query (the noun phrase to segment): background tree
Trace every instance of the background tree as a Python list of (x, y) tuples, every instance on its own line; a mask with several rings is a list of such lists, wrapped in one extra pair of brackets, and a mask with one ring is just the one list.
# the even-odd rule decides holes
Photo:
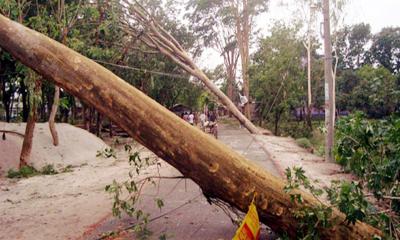
[(29, 101), (30, 103), (30, 111), (26, 126), (24, 138), (21, 151), (19, 167), (22, 167), (28, 165), (33, 144), (33, 137), (35, 125), (37, 118), (37, 111), (40, 100), (40, 96), (41, 82), (37, 74), (33, 70), (27, 69), (27, 72), (25, 81), (28, 82), (28, 88), (31, 96)]
[(383, 29), (377, 34), (373, 38), (373, 42), (371, 48), (371, 52), (373, 60), (377, 63), (389, 70), (393, 73), (399, 73), (400, 67), (400, 28), (389, 27)]
[(359, 84), (355, 86), (351, 92), (351, 98), (349, 102), (352, 110), (361, 110), (368, 114), (370, 117), (377, 118), (381, 118), (389, 115), (395, 111), (399, 101), (399, 92), (396, 85), (396, 78), (391, 74), (389, 70), (383, 67), (375, 68), (370, 65), (366, 65), (358, 70), (356, 74), (359, 80)]
[(229, 3), (233, 11), (233, 15), (235, 20), (236, 30), (235, 34), (238, 43), (241, 61), (241, 66), (243, 86), (243, 95), (246, 96), (249, 101), (244, 107), (244, 111), (245, 115), (248, 119), (251, 119), (250, 106), (249, 83), (249, 79), (248, 70), (250, 62), (250, 36), (254, 27), (254, 18), (262, 12), (266, 11), (267, 7), (268, 1), (264, 0), (228, 0)]
[(239, 56), (239, 50), (235, 36), (235, 22), (230, 10), (230, 5), (225, 2), (227, 1), (215, 0), (190, 0), (187, 5), (187, 11), (188, 9), (187, 17), (191, 22), (192, 28), (196, 37), (200, 43), (200, 48), (205, 47), (213, 47), (223, 58), (226, 75), (226, 92), (228, 97), (235, 103), (234, 92), (236, 81), (237, 67)]
[(346, 26), (339, 30), (336, 34), (336, 50), (338, 58), (338, 67), (339, 71), (346, 69), (357, 69), (361, 67), (370, 61), (370, 56), (368, 49), (368, 44), (370, 44), (372, 39), (371, 29), (369, 24), (362, 23), (350, 26)]
[(262, 119), (273, 124), (274, 134), (279, 135), (279, 125), (282, 120), (290, 121), (292, 113), (296, 108), (304, 106), (302, 101), (306, 95), (304, 91), (305, 73), (301, 65), (302, 56), (304, 55), (304, 48), (301, 40), (296, 37), (298, 30), (278, 23), (271, 29), (271, 36), (261, 40), (259, 48), (253, 58), (253, 64), (250, 69), (250, 75), (252, 94), (260, 105), (260, 114)]

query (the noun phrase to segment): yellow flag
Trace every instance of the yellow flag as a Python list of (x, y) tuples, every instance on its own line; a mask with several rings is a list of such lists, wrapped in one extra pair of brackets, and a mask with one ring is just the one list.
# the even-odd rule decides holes
[(256, 206), (254, 203), (254, 197), (249, 207), (248, 213), (246, 215), (243, 221), (237, 231), (233, 239), (234, 240), (257, 240), (259, 239), (260, 231), (260, 226), (259, 219), (257, 211)]

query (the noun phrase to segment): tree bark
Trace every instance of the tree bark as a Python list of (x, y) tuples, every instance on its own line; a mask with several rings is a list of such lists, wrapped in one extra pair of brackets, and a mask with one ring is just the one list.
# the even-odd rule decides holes
[(59, 101), (60, 88), (57, 86), (55, 86), (55, 91), (54, 95), (53, 102), (48, 123), (49, 123), (49, 126), (53, 141), (53, 145), (56, 146), (60, 145), (59, 144), (59, 140), (58, 135), (55, 124), (55, 118), (57, 114), (58, 107)]
[[(234, 71), (231, 66), (226, 66), (227, 72), (227, 96), (233, 103), (234, 101), (234, 87), (235, 75)], [(229, 112), (229, 116), (232, 117), (232, 112), (228, 110)]]
[[(19, 167), (27, 166), (29, 161), (31, 153), (33, 142), (33, 138), (35, 125), (37, 117), (37, 110), (38, 102), (37, 104), (37, 99), (34, 95), (31, 105), (31, 110), (27, 120), (23, 143), (20, 156), (20, 163)], [(40, 81), (36, 79), (35, 82), (35, 86), (34, 93), (35, 95), (39, 93), (41, 88), (41, 83)]]
[(311, 30), (314, 17), (314, 7), (312, 2), (310, 0), (309, 5), (309, 14), (307, 35), (307, 45), (305, 45), (305, 47), (307, 51), (307, 95), (308, 99), (307, 104), (307, 110), (306, 108), (307, 113), (306, 122), (311, 131), (312, 131), (312, 92), (311, 77), (312, 79), (311, 73), (312, 75), (311, 66), (311, 62), (312, 43), (312, 39)]
[[(205, 196), (209, 199), (219, 199), (242, 211), (246, 211), (254, 195), (257, 194), (256, 203), (261, 220), (277, 232), (285, 232), (294, 238), (299, 227), (293, 212), (305, 205), (310, 206), (317, 206), (319, 202), (308, 193), (297, 191), (302, 194), (304, 201), (303, 205), (294, 204), (283, 190), (285, 183), (246, 159), (220, 142), (187, 123), (132, 86), (98, 64), (37, 32), (31, 30), (0, 15), (0, 46), (6, 50), (16, 58), (48, 79), (97, 109), (101, 113), (109, 118), (123, 129), (136, 140), (180, 171), (183, 175), (191, 179), (200, 186)], [(344, 215), (334, 209), (333, 216), (337, 220), (334, 227), (327, 229), (321, 229), (321, 239), (371, 239), (375, 234), (381, 235), (380, 231), (364, 223), (347, 224)]]
[[(250, 102), (249, 87), (249, 76), (248, 72), (249, 64), (249, 41), (251, 29), (250, 15), (249, 11), (248, 0), (242, 0), (237, 2), (236, 7), (236, 37), (239, 47), (242, 69), (243, 91), (243, 95), (248, 99), (248, 103), (244, 104), (244, 114), (247, 118), (251, 120)], [(239, 6), (240, 1), (242, 5), (242, 13), (240, 13)]]

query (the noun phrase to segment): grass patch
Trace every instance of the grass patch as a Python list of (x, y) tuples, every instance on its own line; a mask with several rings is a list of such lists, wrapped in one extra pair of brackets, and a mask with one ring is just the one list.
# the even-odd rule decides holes
[[(55, 170), (53, 165), (52, 164), (48, 164), (43, 167), (40, 171), (29, 165), (21, 167), (19, 170), (10, 169), (7, 174), (8, 179), (9, 178), (27, 178), (39, 175), (54, 175), (59, 173), (59, 172)], [(67, 166), (62, 172), (73, 171), (71, 170), (72, 166)]]
[(309, 139), (315, 151), (314, 150), (314, 154), (315, 154), (322, 157), (325, 155), (325, 134), (319, 128), (315, 128), (312, 133), (312, 137)]
[(307, 149), (313, 148), (312, 147), (312, 145), (309, 139), (305, 138), (298, 138), (300, 139), (296, 139), (296, 143), (301, 147)]
[(40, 172), (43, 175), (54, 175), (59, 173), (55, 170), (53, 165), (51, 164), (47, 164), (49, 165), (45, 165)]
[(26, 178), (34, 176), (39, 175), (39, 173), (34, 167), (30, 166), (23, 166), (18, 170), (10, 169), (7, 174), (7, 177), (10, 178)]

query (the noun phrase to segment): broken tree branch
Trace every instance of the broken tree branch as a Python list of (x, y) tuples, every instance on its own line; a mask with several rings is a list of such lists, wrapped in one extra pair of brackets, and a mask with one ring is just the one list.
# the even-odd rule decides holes
[(158, 50), (180, 66), (186, 71), (203, 82), (207, 89), (218, 98), (221, 103), (226, 106), (229, 111), (238, 119), (241, 124), (247, 128), (250, 133), (258, 134), (259, 130), (250, 120), (246, 118), (229, 98), (215, 85), (193, 61), (177, 40), (160, 25), (145, 8), (136, 1), (133, 3), (123, 0), (121, 6), (124, 10), (125, 14), (122, 14), (120, 21), (122, 29), (127, 33), (135, 38), (139, 37), (148, 47)]

